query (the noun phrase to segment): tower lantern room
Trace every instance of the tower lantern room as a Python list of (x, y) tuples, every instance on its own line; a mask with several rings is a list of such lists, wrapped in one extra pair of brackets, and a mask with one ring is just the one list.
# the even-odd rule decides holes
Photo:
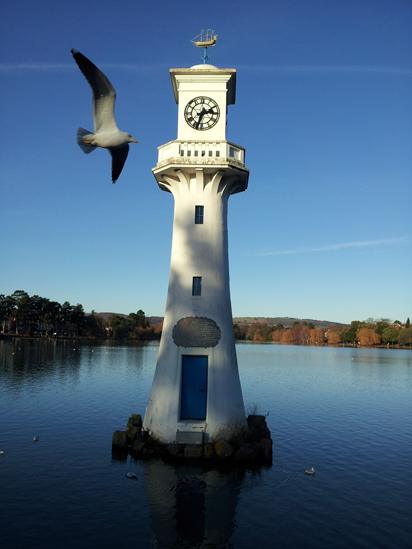
[(236, 356), (230, 295), (227, 220), (227, 206), (230, 195), (247, 189), (249, 172), (245, 165), (245, 149), (227, 140), (226, 134), (228, 105), (235, 104), (236, 88), (236, 70), (232, 68), (218, 68), (206, 63), (188, 68), (174, 68), (170, 70), (173, 92), (178, 108), (177, 139), (158, 147), (158, 160), (153, 172), (159, 187), (174, 196), (174, 214), (170, 272), (167, 302), (156, 370), (144, 420), (144, 428), (159, 440), (166, 443), (201, 443), (214, 440), (224, 434), (228, 435), (245, 425), (245, 414)]

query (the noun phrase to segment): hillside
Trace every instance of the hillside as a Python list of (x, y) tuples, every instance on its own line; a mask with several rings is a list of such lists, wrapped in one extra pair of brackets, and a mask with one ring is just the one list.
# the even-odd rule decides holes
[[(289, 317), (234, 317), (233, 322), (240, 325), (261, 324), (266, 324), (270, 326), (276, 326), (280, 324), (286, 327), (290, 326), (297, 322), (306, 323), (315, 327), (323, 328), (342, 327), (346, 326), (345, 324), (332, 321), (311, 319), (304, 319)], [(111, 316), (116, 315), (122, 317), (126, 317), (129, 315), (111, 312), (100, 312), (95, 314), (106, 321), (110, 319)], [(163, 317), (157, 316), (148, 316), (147, 318), (150, 324), (153, 325), (157, 324), (163, 321)]]
[(308, 325), (312, 325), (317, 328), (345, 327), (347, 325), (345, 324), (332, 321), (311, 319), (304, 319), (289, 317), (234, 317), (233, 321), (237, 324), (246, 324), (248, 325), (257, 323), (262, 324), (266, 324), (270, 326), (276, 326), (281, 324), (285, 327), (290, 326), (297, 322), (302, 323), (307, 323)]

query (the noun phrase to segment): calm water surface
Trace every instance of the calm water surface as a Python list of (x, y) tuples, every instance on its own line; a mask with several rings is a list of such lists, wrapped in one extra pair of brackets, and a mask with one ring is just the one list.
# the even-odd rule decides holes
[[(161, 462), (119, 462), (111, 459), (111, 431), (124, 427), (130, 413), (144, 411), (154, 371), (158, 347), (75, 346), (71, 343), (0, 342), (0, 450), (6, 452), (0, 458), (0, 546), (4, 548), (150, 548), (230, 547), (399, 548), (412, 547), (412, 352), (395, 350), (343, 349), (264, 345), (238, 345), (238, 358), (246, 409), (267, 415), (274, 442), (274, 462), (271, 468), (241, 471), (204, 470), (196, 467), (166, 465)], [(315, 477), (304, 476), (303, 469), (313, 465), (317, 472)], [(128, 470), (137, 473), (137, 482), (124, 478)], [(41, 437), (33, 444), (33, 435)]]

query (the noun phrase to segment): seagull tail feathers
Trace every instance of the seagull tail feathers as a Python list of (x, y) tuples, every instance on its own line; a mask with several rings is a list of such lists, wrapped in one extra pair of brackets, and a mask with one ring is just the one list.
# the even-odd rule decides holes
[(80, 147), (83, 151), (84, 153), (88, 154), (94, 151), (96, 147), (96, 146), (88, 144), (84, 142), (84, 137), (87, 135), (93, 135), (93, 132), (90, 131), (83, 128), (79, 128), (77, 132), (77, 142)]

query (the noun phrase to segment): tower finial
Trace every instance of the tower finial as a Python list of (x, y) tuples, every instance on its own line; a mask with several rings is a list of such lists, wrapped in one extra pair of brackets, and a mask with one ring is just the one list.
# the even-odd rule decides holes
[(208, 60), (208, 47), (214, 46), (217, 41), (217, 35), (213, 29), (202, 29), (200, 34), (191, 40), (194, 46), (201, 48), (203, 48), (203, 63), (206, 64)]

